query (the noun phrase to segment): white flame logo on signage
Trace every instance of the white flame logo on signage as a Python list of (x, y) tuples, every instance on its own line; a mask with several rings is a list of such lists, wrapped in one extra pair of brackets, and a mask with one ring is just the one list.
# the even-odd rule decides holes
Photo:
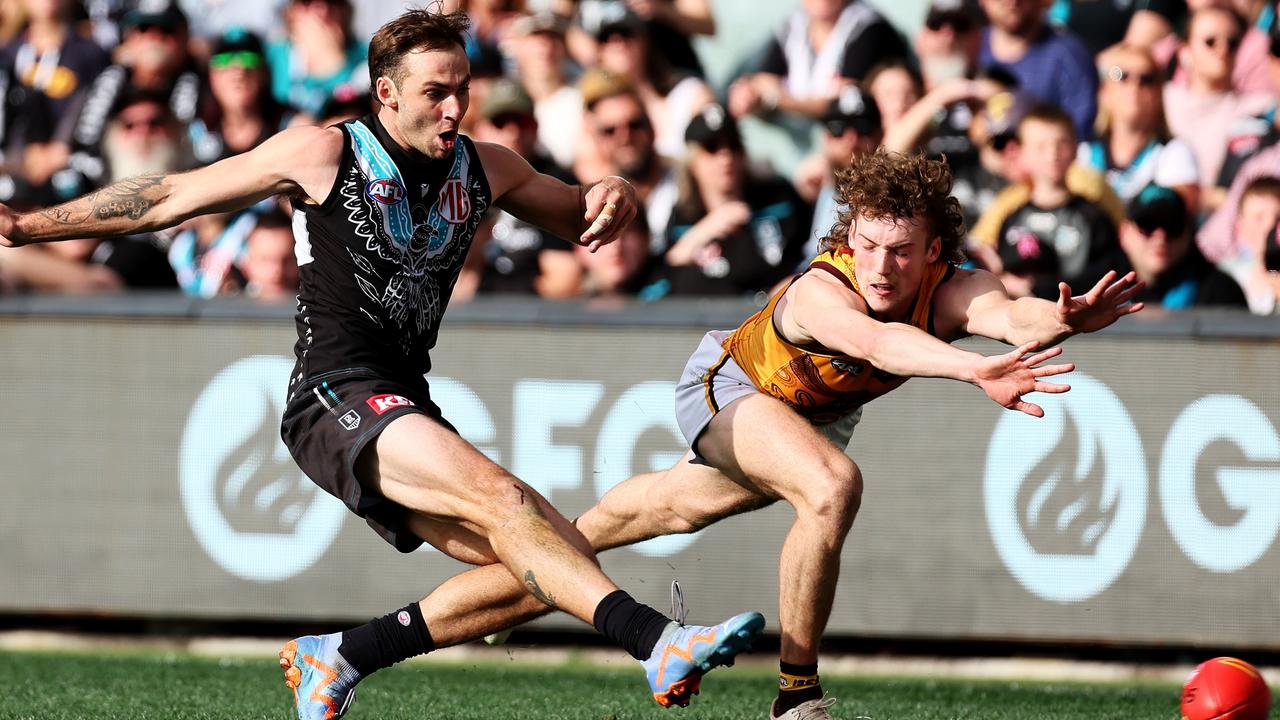
[(311, 567), (327, 550), (341, 528), (347, 512), (341, 502), (318, 489), (295, 465), (278, 434), (279, 419), (283, 412), (293, 360), (277, 356), (254, 356), (235, 361), (215, 376), (194, 403), (184, 428), (180, 461), (181, 502), (198, 543), (215, 562), (229, 572), (244, 579), (263, 582), (285, 580)]
[(1104, 383), (1075, 372), (1065, 380), (1073, 386), (1069, 394), (1037, 396), (1047, 415), (1038, 419), (1019, 413), (1005, 413), (997, 424), (988, 449), (984, 482), (984, 505), (996, 550), (1014, 577), (1036, 596), (1059, 602), (1076, 602), (1092, 597), (1106, 588), (1122, 573), (1134, 554), (1146, 520), (1148, 475), (1138, 433), (1126, 409)]

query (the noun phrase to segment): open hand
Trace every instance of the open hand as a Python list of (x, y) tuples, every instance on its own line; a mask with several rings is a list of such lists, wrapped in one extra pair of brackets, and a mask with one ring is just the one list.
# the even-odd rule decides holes
[(1140, 302), (1127, 304), (1145, 287), (1145, 283), (1136, 279), (1136, 273), (1130, 272), (1116, 281), (1116, 271), (1109, 271), (1088, 292), (1080, 296), (1072, 296), (1070, 287), (1065, 283), (1059, 283), (1060, 296), (1056, 309), (1058, 320), (1073, 333), (1092, 332), (1106, 327), (1122, 316), (1140, 311), (1145, 305)]
[(1022, 400), (1023, 396), (1032, 392), (1063, 393), (1070, 389), (1070, 385), (1044, 382), (1041, 378), (1068, 373), (1074, 369), (1074, 364), (1041, 365), (1046, 361), (1061, 354), (1061, 347), (1057, 347), (1032, 355), (1026, 356), (1039, 345), (1038, 341), (1032, 341), (1021, 346), (1008, 353), (987, 357), (979, 364), (976, 374), (976, 384), (995, 402), (1006, 408), (1019, 411), (1035, 417), (1043, 417), (1044, 411), (1039, 405)]

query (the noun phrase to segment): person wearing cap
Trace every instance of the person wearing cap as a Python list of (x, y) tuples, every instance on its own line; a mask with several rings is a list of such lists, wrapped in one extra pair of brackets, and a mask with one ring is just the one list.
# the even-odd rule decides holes
[(680, 190), (667, 230), (668, 244), (662, 274), (674, 295), (728, 295), (745, 296), (768, 290), (793, 270), (806, 250), (805, 234), (809, 227), (810, 211), (788, 182), (778, 177), (749, 177), (745, 152), (736, 122), (723, 106), (711, 105), (693, 119), (686, 132), (689, 149), (678, 183)]
[(1092, 56), (1075, 36), (1066, 30), (1054, 29), (1046, 24), (1044, 14), (1051, 0), (982, 0), (982, 7), (991, 24), (983, 30), (977, 66), (981, 72), (998, 68), (1013, 75), (1017, 80), (1018, 86), (1043, 102), (1057, 105), (1069, 113), (1073, 121), (1077, 138), (1092, 139), (1097, 105), (1098, 79)]
[[(453, 287), (484, 211), (493, 204), (594, 250), (616, 240), (638, 210), (634, 192), (625, 180), (611, 176), (590, 187), (573, 187), (535, 171), (518, 155), (499, 145), (474, 141), (457, 131), (469, 105), (470, 68), (465, 49), (466, 15), (417, 9), (404, 11), (372, 37), (370, 70), (379, 108), (358, 120), (331, 127), (296, 126), (283, 131), (256, 148), (191, 172), (137, 176), (44, 211), (19, 213), (0, 205), (0, 253), (35, 244), (167, 229), (196, 216), (242, 208), (278, 193), (291, 197), (300, 273), (295, 369), (290, 374), (281, 437), (304, 474), (362, 519), (395, 550), (409, 554), (427, 542), (460, 561), (480, 566), (451, 580), (466, 592), (444, 590), (345, 631), (294, 638), (279, 651), (280, 666), (299, 720), (335, 720), (346, 713), (363, 678), (408, 658), (482, 637), (553, 611), (562, 611), (595, 628), (636, 659), (645, 674), (648, 696), (664, 706), (689, 704), (711, 668), (729, 665), (759, 637), (766, 622), (759, 612), (741, 612), (714, 626), (677, 623), (621, 590), (600, 568), (591, 542), (532, 486), (496, 464), (445, 420), (425, 377)], [(503, 601), (493, 611), (481, 602), (496, 595)], [(344, 573), (330, 567), (339, 594)], [(472, 610), (458, 605), (458, 597), (477, 604)]]
[(907, 56), (908, 49), (897, 32), (871, 5), (859, 0), (806, 0), (787, 18), (766, 47), (756, 71), (734, 81), (729, 89), (728, 106), (735, 117), (780, 110), (814, 118), (820, 117), (843, 86), (862, 80), (874, 65), (892, 58)]
[(656, 149), (665, 157), (677, 160), (683, 157), (686, 147), (684, 135), (690, 120), (705, 107), (716, 101), (708, 84), (696, 75), (675, 70), (665, 46), (653, 44), (649, 32), (649, 25), (623, 5), (620, 14), (599, 23), (595, 36), (598, 48), (596, 56), (599, 67), (615, 75), (628, 78), (644, 103), (647, 114), (654, 125)]
[[(1205, 259), (1192, 240), (1192, 217), (1184, 200), (1176, 190), (1158, 185), (1149, 185), (1129, 200), (1127, 217), (1120, 227), (1120, 244), (1127, 262), (1117, 265), (1117, 271), (1126, 272), (1131, 269), (1147, 287), (1134, 296), (1135, 301), (1172, 310), (1209, 306), (1247, 307), (1245, 294), (1237, 282)], [(1273, 215), (1272, 223), (1264, 230), (1263, 236), (1274, 227), (1275, 219)]]
[(1080, 144), (1077, 162), (1105, 174), (1110, 186), (1123, 201), (1129, 201), (1150, 184), (1173, 188), (1180, 192), (1194, 215), (1200, 193), (1199, 169), (1193, 151), (1184, 141), (1171, 137), (1165, 120), (1162, 100), (1163, 74), (1146, 49), (1136, 45), (1120, 44), (1108, 49), (1098, 58), (1102, 79), (1099, 94), (1100, 114), (1097, 139)]
[(924, 152), (932, 158), (945, 158), (952, 170), (954, 182), (953, 193), (964, 211), (967, 225), (973, 226), (998, 193), (1018, 178), (1013, 170), (1017, 156), (1016, 123), (1035, 102), (1029, 95), (1011, 90), (1001, 82), (989, 76), (972, 80), (958, 79), (947, 81), (931, 90), (905, 114), (891, 130), (885, 133), (883, 145), (887, 150), (902, 153)]
[[(455, 289), (453, 298), (462, 300), (477, 292), (487, 294), (534, 294), (551, 298), (569, 297), (576, 292), (580, 271), (573, 244), (498, 208), (491, 208), (477, 231), (468, 258), (468, 266)], [(492, 82), (480, 108), (480, 121), (476, 124), (475, 139), (498, 144), (525, 158), (536, 171), (556, 177), (568, 183), (573, 182), (572, 176), (537, 148), (537, 124), (532, 100), (518, 83), (506, 77)]]
[(653, 47), (661, 48), (663, 58), (681, 74), (689, 74), (700, 78), (704, 77), (702, 65), (692, 46), (691, 37), (696, 35), (715, 36), (716, 24), (710, 0), (577, 0), (574, 25), (582, 30), (574, 36), (587, 42), (573, 42), (573, 54), (584, 66), (599, 62), (597, 45), (602, 40), (606, 27), (624, 17), (650, 40)]
[(511, 25), (511, 36), (504, 45), (504, 52), (514, 59), (517, 79), (533, 100), (539, 127), (539, 142), (561, 167), (571, 167), (577, 158), (582, 130), (583, 99), (577, 87), (570, 82), (567, 72), (567, 50), (565, 42), (568, 20), (563, 16), (547, 11), (540, 11), (515, 19)]
[(881, 116), (875, 99), (853, 85), (842, 90), (839, 96), (832, 101), (821, 119), (822, 135), (821, 152), (804, 161), (792, 180), (801, 199), (814, 206), (805, 249), (799, 261), (804, 265), (818, 253), (818, 242), (836, 221), (839, 210), (836, 197), (837, 175), (848, 168), (856, 158), (869, 154), (879, 147), (882, 134)]
[(358, 38), (352, 33), (353, 10), (350, 0), (288, 0), (284, 15), (286, 36), (268, 45), (267, 54), (273, 96), (278, 102), (317, 117), (329, 97), (341, 92), (361, 94), (369, 91), (367, 60), (369, 43)]
[[(1093, 284), (1118, 263), (1117, 227), (1123, 216), (1123, 208), (1099, 173), (1083, 170), (1083, 176), (1089, 178), (1091, 193), (1075, 193), (1068, 178), (1078, 149), (1071, 117), (1057, 107), (1040, 105), (1029, 110), (1017, 125), (1019, 146), (1018, 164), (1026, 180), (1003, 191), (993, 202), (972, 231), (972, 236), (986, 247), (987, 255), (977, 254), (988, 265), (992, 254), (1005, 257), (1004, 246), (1024, 243), (1028, 231), (1053, 249), (1057, 256), (1060, 275), (1056, 277), (1037, 277), (1034, 286), (1020, 282), (1006, 284), (1007, 291), (1016, 298), (1029, 295), (1049, 299), (1057, 294), (1059, 280), (1075, 286)], [(997, 261), (991, 269), (999, 274), (1001, 265)], [(1106, 197), (1105, 203), (1090, 197)]]
[(251, 149), (286, 127), (297, 115), (292, 109), (280, 104), (271, 94), (269, 69), (266, 63), (264, 47), (258, 36), (244, 29), (232, 28), (214, 40), (208, 62), (209, 93), (198, 117), (190, 123), (188, 133), (195, 160), (201, 164), (208, 164)]
[(63, 200), (99, 185), (105, 181), (106, 165), (100, 153), (109, 115), (122, 95), (141, 92), (158, 94), (165, 97), (177, 123), (183, 128), (194, 119), (201, 101), (203, 90), (199, 71), (188, 49), (187, 18), (177, 7), (166, 0), (142, 0), (121, 19), (123, 39), (115, 51), (117, 62), (101, 72), (74, 111), (66, 113), (55, 132), (54, 141), (66, 144), (69, 154), (66, 168), (54, 174), (51, 180), (58, 199)]

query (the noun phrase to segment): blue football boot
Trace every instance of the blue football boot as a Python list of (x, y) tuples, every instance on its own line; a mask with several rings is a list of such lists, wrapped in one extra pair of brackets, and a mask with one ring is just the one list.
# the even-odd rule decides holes
[(737, 615), (716, 626), (681, 625), (673, 622), (664, 630), (649, 659), (642, 662), (655, 700), (664, 707), (675, 705), (688, 706), (691, 696), (699, 692), (702, 676), (714, 668), (732, 665), (737, 655), (751, 647), (765, 626), (765, 618), (757, 611)]
[(337, 651), (343, 637), (340, 632), (321, 636), (305, 636), (289, 641), (279, 653), (280, 665), (285, 672), (285, 684), (294, 691), (298, 720), (337, 720), (347, 712), (355, 697), (355, 687), (361, 677)]

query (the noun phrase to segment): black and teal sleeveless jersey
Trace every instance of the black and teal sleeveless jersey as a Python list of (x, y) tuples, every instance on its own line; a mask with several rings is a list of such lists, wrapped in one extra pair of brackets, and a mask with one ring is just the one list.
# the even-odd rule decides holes
[(412, 156), (396, 144), (373, 114), (341, 124), (344, 146), (336, 182), (321, 205), (295, 204), (293, 225), (301, 277), (296, 322), (299, 338), (294, 350), (298, 360), (291, 386), (336, 369), (363, 368), (373, 374), (420, 386), (430, 366), (429, 352), (436, 342), (440, 321), (477, 227), (493, 198), (473, 142), (460, 134), (451, 157), (434, 161)]

